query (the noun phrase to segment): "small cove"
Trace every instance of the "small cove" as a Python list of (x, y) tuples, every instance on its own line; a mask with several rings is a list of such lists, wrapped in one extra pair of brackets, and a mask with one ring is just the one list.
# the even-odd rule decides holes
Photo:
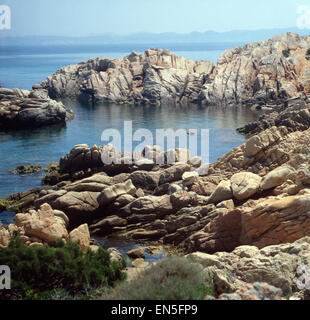
[[(214, 162), (232, 149), (241, 145), (245, 141), (245, 137), (236, 132), (236, 128), (240, 127), (257, 119), (259, 113), (244, 108), (218, 107), (214, 106), (202, 107), (194, 105), (178, 106), (165, 105), (159, 106), (139, 106), (119, 105), (115, 104), (90, 106), (81, 104), (75, 101), (67, 100), (63, 103), (75, 112), (75, 118), (64, 126), (54, 126), (36, 129), (5, 132), (0, 132), (0, 200), (13, 193), (23, 192), (32, 188), (41, 186), (41, 179), (45, 172), (22, 176), (12, 174), (8, 171), (20, 165), (40, 165), (46, 168), (52, 161), (57, 161), (68, 152), (76, 144), (102, 145), (101, 136), (103, 130), (110, 128), (117, 129), (122, 133), (124, 121), (133, 121), (133, 131), (145, 127), (154, 133), (156, 129), (210, 129), (210, 163)], [(92, 53), (79, 50), (73, 53), (47, 50), (40, 52), (30, 48), (11, 48), (0, 53), (0, 85), (9, 88), (31, 89), (32, 84), (38, 83), (61, 67), (97, 56), (106, 56), (120, 58), (131, 52), (134, 48), (115, 48), (100, 48)], [(196, 60), (212, 60), (214, 64), (223, 51), (234, 46), (234, 43), (221, 46), (197, 47), (171, 48), (177, 54)], [(101, 239), (95, 239), (103, 248), (115, 247), (121, 251), (123, 255), (129, 250), (141, 245), (141, 243), (120, 241), (113, 239)], [(14, 221), (14, 212), (1, 212), (0, 221), (6, 226)], [(164, 257), (165, 252), (158, 255), (146, 255), (146, 260), (151, 263)], [(141, 52), (149, 47), (136, 50)]]

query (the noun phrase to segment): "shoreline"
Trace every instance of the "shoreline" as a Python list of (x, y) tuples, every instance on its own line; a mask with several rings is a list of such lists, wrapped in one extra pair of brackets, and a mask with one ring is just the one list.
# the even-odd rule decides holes
[[(281, 290), (286, 295), (307, 296), (296, 289), (296, 277), (300, 261), (308, 267), (310, 258), (303, 253), (309, 249), (310, 238), (310, 147), (310, 102), (306, 85), (300, 90), (300, 85), (304, 78), (292, 80), (285, 75), (276, 85), (277, 94), (269, 87), (275, 83), (262, 81), (258, 71), (257, 79), (253, 81), (254, 98), (245, 100), (246, 106), (266, 111), (256, 121), (236, 130), (246, 135), (245, 143), (229, 151), (214, 163), (205, 165), (201, 157), (192, 157), (188, 149), (177, 148), (164, 150), (155, 145), (145, 146), (136, 162), (136, 154), (119, 152), (111, 145), (93, 146), (82, 144), (76, 145), (51, 166), (43, 180), (48, 185), (9, 196), (7, 200), (10, 206), (18, 211), (14, 224), (4, 227), (0, 224), (0, 246), (7, 246), (11, 238), (18, 235), (24, 244), (30, 247), (56, 244), (57, 238), (76, 242), (82, 250), (99, 250), (90, 237), (106, 239), (117, 236), (120, 241), (145, 244), (156, 243), (179, 250), (187, 259), (201, 264), (215, 282), (217, 296), (235, 292), (250, 282), (265, 281)], [(237, 85), (235, 93), (230, 92), (228, 81), (223, 91), (237, 99), (237, 90), (241, 67), (244, 59), (249, 59), (247, 50), (259, 56), (267, 47), (276, 50), (272, 54), (285, 66), (295, 68), (298, 63), (307, 71), (308, 61), (304, 54), (310, 37), (300, 38), (292, 33), (262, 42), (263, 51), (259, 53), (256, 43), (224, 53), (216, 70), (208, 64), (193, 64), (187, 59), (181, 59), (166, 50), (151, 49), (140, 55), (133, 53), (122, 60), (92, 59), (85, 63), (63, 68), (40, 85), (34, 85), (34, 94), (39, 92), (57, 98), (71, 91), (78, 97), (80, 93), (95, 100), (119, 101), (117, 97), (123, 96), (130, 101), (160, 102), (174, 100), (184, 103), (199, 100), (203, 91), (206, 102), (218, 95), (216, 78), (221, 72), (223, 65), (229, 68), (240, 62), (236, 78), (232, 83)], [(283, 44), (283, 38), (288, 41), (288, 47), (303, 61), (294, 64), (286, 57), (282, 58), (286, 47), (276, 46)], [(266, 75), (273, 67), (262, 57), (261, 75)], [(104, 156), (121, 160), (112, 164), (103, 162)], [(169, 97), (165, 94), (176, 84), (181, 83)], [(111, 91), (109, 85), (121, 81), (117, 88)], [(141, 260), (137, 262), (141, 269), (146, 268), (147, 264)], [(243, 98), (250, 93), (239, 88)], [(281, 266), (286, 267), (286, 276), (282, 276)], [(248, 67), (258, 70), (258, 64), (252, 61), (255, 66)], [(80, 87), (81, 80), (86, 80), (84, 88)], [(5, 95), (13, 93), (3, 88)], [(301, 45), (292, 49), (292, 43)], [(116, 256), (120, 253), (110, 248)], [(287, 266), (285, 261), (289, 261), (292, 266)], [(269, 69), (262, 72), (267, 64)], [(169, 163), (170, 155), (174, 161)]]

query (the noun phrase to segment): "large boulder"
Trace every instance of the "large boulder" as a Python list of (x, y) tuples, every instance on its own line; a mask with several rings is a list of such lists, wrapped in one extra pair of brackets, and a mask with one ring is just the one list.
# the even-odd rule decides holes
[(54, 209), (60, 210), (66, 213), (70, 221), (70, 224), (74, 225), (79, 224), (86, 221), (91, 218), (94, 213), (96, 213), (99, 207), (98, 200), (99, 192), (90, 192), (86, 191), (82, 192), (76, 192), (72, 191), (68, 192), (52, 201), (50, 203)]
[(77, 243), (83, 251), (87, 251), (90, 245), (90, 235), (89, 231), (88, 226), (87, 224), (84, 224), (73, 230), (69, 233), (69, 241)]
[(154, 190), (158, 185), (159, 184), (160, 172), (137, 171), (136, 171), (130, 175), (130, 180), (131, 178), (132, 182), (136, 188), (141, 188), (149, 190)]
[(190, 187), (196, 183), (198, 182), (198, 178), (199, 176), (197, 172), (185, 172), (182, 176), (182, 178), (184, 186), (189, 187)]
[(134, 214), (138, 215), (151, 214), (155, 214), (159, 217), (164, 216), (173, 211), (173, 207), (170, 198), (167, 194), (166, 196), (162, 196), (158, 197), (154, 196), (147, 196), (139, 198), (134, 201), (122, 209), (122, 215), (126, 215), (129, 216)]
[(66, 242), (68, 238), (68, 233), (65, 226), (65, 223), (62, 219), (55, 216), (52, 209), (49, 204), (43, 204), (38, 211), (31, 211), (27, 214), (17, 214), (15, 217), (16, 225), (24, 229), (25, 235), (30, 236), (36, 237), (49, 244), (53, 244), (59, 239), (64, 239)]
[(272, 171), (265, 176), (260, 186), (262, 190), (268, 190), (276, 187), (279, 186), (289, 179), (295, 172), (295, 170), (287, 166), (281, 166)]
[(255, 194), (259, 189), (262, 178), (259, 176), (255, 174), (247, 172), (243, 172), (236, 174), (231, 178), (230, 183), (231, 181), (231, 186), (234, 198), (238, 200), (245, 200), (249, 198)]
[(127, 220), (115, 215), (111, 216), (109, 216), (90, 226), (90, 228), (94, 234), (102, 234), (102, 235), (111, 233), (114, 229), (114, 228), (123, 227), (127, 225)]
[(277, 199), (278, 198), (262, 199), (258, 200), (242, 209), (242, 215), (241, 213), (243, 227), (241, 236), (240, 237), (242, 243), (254, 245), (260, 248), (270, 245), (275, 245), (283, 243), (291, 243), (305, 236), (310, 236), (310, 221), (309, 217), (310, 213), (310, 194), (305, 194), (303, 195), (290, 196)]
[(223, 201), (232, 199), (233, 197), (233, 193), (231, 183), (230, 181), (222, 181), (216, 188), (212, 194), (211, 195), (209, 201), (211, 203), (218, 203)]
[(105, 188), (101, 194), (99, 195), (98, 200), (99, 205), (102, 206), (106, 205), (112, 202), (120, 196), (123, 195), (127, 194), (132, 195), (136, 193), (136, 188), (133, 184), (131, 180), (127, 180), (126, 182), (114, 185), (110, 187)]

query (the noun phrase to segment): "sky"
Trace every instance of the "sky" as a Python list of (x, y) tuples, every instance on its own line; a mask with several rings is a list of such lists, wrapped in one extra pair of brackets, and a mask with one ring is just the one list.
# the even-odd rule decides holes
[(29, 35), (84, 36), (107, 33), (130, 34), (139, 32), (160, 33), (167, 32), (188, 33), (196, 31), (203, 32), (211, 30), (221, 32), (236, 30), (251, 30), (281, 28), (292, 27), (296, 26), (298, 17), (297, 10), (299, 6), (304, 5), (308, 6), (310, 16), (310, 0), (181, 0), (0, 0), (0, 5), (8, 5), (11, 9), (11, 26), (10, 35), (22, 36)]

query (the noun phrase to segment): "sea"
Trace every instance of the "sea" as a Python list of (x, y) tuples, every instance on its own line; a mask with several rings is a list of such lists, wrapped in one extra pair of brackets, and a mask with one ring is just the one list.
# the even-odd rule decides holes
[[(20, 165), (40, 165), (45, 167), (53, 161), (57, 161), (68, 152), (77, 144), (102, 145), (101, 137), (104, 130), (112, 128), (123, 132), (124, 121), (132, 121), (134, 131), (145, 127), (154, 133), (158, 129), (209, 129), (209, 160), (211, 164), (232, 149), (244, 143), (246, 137), (236, 132), (236, 128), (258, 119), (259, 113), (240, 107), (218, 107), (214, 106), (204, 107), (190, 105), (180, 106), (165, 105), (159, 106), (132, 106), (112, 104), (91, 106), (82, 104), (76, 101), (64, 100), (64, 104), (75, 112), (75, 118), (64, 126), (52, 126), (29, 130), (9, 131), (0, 132), (0, 200), (12, 194), (25, 191), (31, 188), (41, 186), (41, 179), (44, 173), (21, 176), (8, 172)], [(135, 51), (139, 53), (154, 47), (172, 50), (176, 55), (195, 60), (209, 60), (215, 63), (224, 51), (242, 45), (242, 43), (223, 43), (181, 44), (133, 44), (82, 46), (59, 45), (39, 46), (0, 46), (0, 85), (7, 88), (17, 88), (31, 90), (32, 85), (39, 83), (62, 67), (97, 57), (121, 58)], [(14, 220), (14, 213), (4, 212), (0, 214), (0, 220), (5, 226)]]

